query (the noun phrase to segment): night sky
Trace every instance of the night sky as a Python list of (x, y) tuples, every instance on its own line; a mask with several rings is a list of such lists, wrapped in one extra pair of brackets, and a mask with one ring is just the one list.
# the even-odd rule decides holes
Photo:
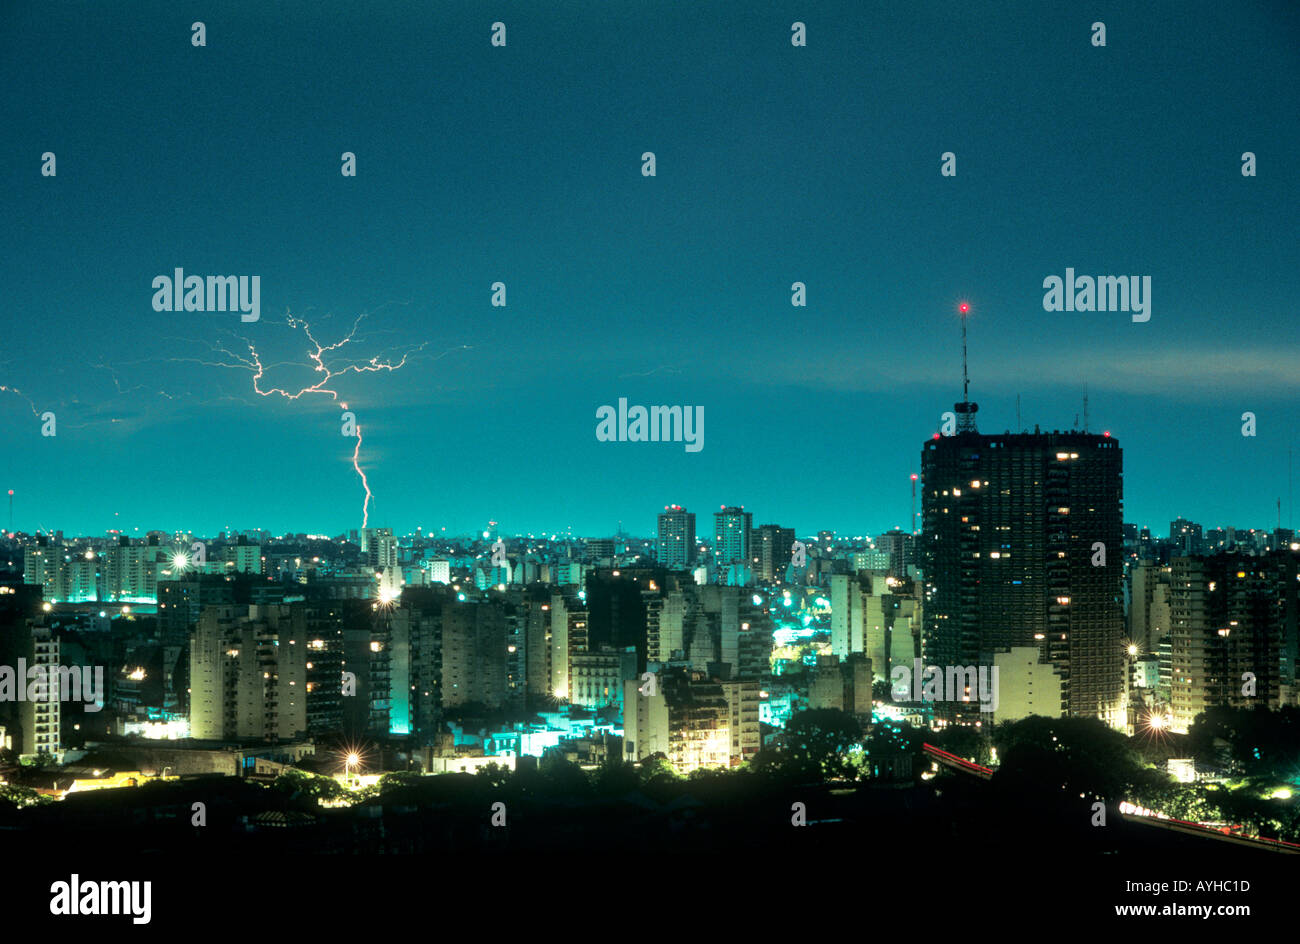
[[(361, 526), (363, 491), (331, 396), (258, 397), (251, 372), (212, 352), (215, 344), (247, 357), (247, 337), (268, 366), (261, 385), (296, 389), (318, 382), (288, 311), (328, 345), (368, 314), (332, 363), (408, 360), (401, 370), (342, 375), (333, 385), (365, 430), (359, 458), (374, 492), (369, 524), (463, 533), (497, 520), (503, 532), (650, 533), (662, 505), (687, 505), (705, 535), (720, 504), (743, 504), (758, 523), (860, 535), (906, 525), (920, 448), (961, 393), (959, 301), (970, 302), (971, 391), (984, 433), (1025, 426), (1073, 427), (1087, 383), (1092, 430), (1110, 430), (1125, 451), (1125, 519), (1163, 532), (1180, 513), (1208, 526), (1274, 527), (1278, 496), (1288, 525), (1288, 449), (1300, 450), (1300, 353), (1296, 329), (1300, 8), (1289, 2), (1021, 3), (558, 2), (548, 3), (52, 3), (17, 0), (0, 8), (1, 380), (0, 405), (0, 489), (16, 489), (14, 527), (96, 534), (111, 528), (336, 532)], [(190, 275), (260, 275), (262, 320), (243, 325), (237, 313), (154, 312), (152, 279), (180, 266)], [(619, 401), (705, 407), (705, 444), (596, 442), (596, 409)], [(1044, 277), (1076, 274), (1151, 276), (1151, 321), (1136, 324), (1126, 312), (1044, 312)], [(38, 412), (56, 412), (58, 436), (41, 437)], [(792, 282), (807, 283), (807, 308), (790, 306)], [(790, 45), (794, 20), (807, 23), (807, 48)], [(493, 282), (506, 283), (508, 307), (490, 307)], [(489, 44), (494, 20), (506, 22), (507, 47)], [(942, 152), (956, 153), (957, 177), (940, 176)], [(356, 178), (340, 175), (342, 151), (356, 153)], [(1258, 177), (1241, 175), (1242, 152), (1257, 154)], [(657, 177), (641, 176), (642, 152), (656, 153)], [(193, 21), (206, 23), (207, 47), (191, 46)], [(40, 175), (43, 152), (56, 153), (57, 177)], [(1244, 411), (1257, 414), (1258, 436), (1241, 436)], [(1092, 22), (1105, 22), (1107, 46), (1092, 46)]]

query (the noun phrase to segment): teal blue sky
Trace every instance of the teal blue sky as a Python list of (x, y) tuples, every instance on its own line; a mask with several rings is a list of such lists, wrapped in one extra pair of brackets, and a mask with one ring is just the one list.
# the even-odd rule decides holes
[[(985, 432), (1025, 426), (1073, 427), (1087, 384), (1091, 428), (1111, 430), (1124, 448), (1126, 519), (1163, 531), (1178, 514), (1213, 525), (1273, 527), (1278, 497), (1288, 524), (1288, 452), (1300, 445), (1300, 353), (1296, 329), (1300, 13), (1293, 3), (870, 3), (572, 2), (541, 4), (386, 2), (53, 4), (15, 1), (0, 10), (3, 337), (0, 390), (0, 488), (16, 490), (14, 526), (97, 534), (109, 528), (262, 528), (332, 534), (361, 525), (364, 493), (332, 397), (257, 397), (251, 372), (211, 348), (247, 355), (250, 341), (269, 365), (263, 387), (315, 384), (306, 339), (284, 316), (304, 317), (321, 343), (337, 342), (368, 312), (332, 366), (413, 355), (399, 371), (342, 375), (333, 386), (364, 428), (360, 460), (374, 494), (369, 523), (463, 532), (495, 519), (505, 532), (648, 533), (661, 506), (744, 504), (759, 522), (856, 534), (905, 526), (921, 445), (961, 393), (959, 301), (970, 302), (970, 378)], [(247, 325), (232, 313), (154, 312), (151, 279), (179, 267), (191, 274), (260, 276), (262, 320)], [(596, 442), (596, 409), (619, 401), (704, 406), (706, 445)], [(1151, 276), (1151, 321), (1135, 324), (1125, 312), (1044, 312), (1044, 277), (1077, 274)], [(791, 22), (806, 23), (807, 47), (791, 46)], [(792, 282), (807, 284), (807, 307), (790, 305)], [(507, 284), (507, 307), (489, 305), (495, 281)], [(57, 436), (40, 436), (44, 411), (56, 412)], [(356, 153), (356, 177), (340, 174), (342, 152)], [(56, 153), (57, 177), (40, 175), (44, 152)], [(191, 45), (193, 21), (205, 22), (207, 46)], [(1107, 46), (1091, 45), (1093, 21), (1105, 22)], [(506, 47), (489, 43), (496, 20), (506, 22)], [(1257, 177), (1241, 175), (1244, 151), (1256, 154)], [(956, 154), (956, 177), (939, 173), (945, 151)], [(641, 175), (644, 151), (656, 154), (656, 177)], [(1256, 414), (1257, 436), (1240, 434), (1245, 411)]]

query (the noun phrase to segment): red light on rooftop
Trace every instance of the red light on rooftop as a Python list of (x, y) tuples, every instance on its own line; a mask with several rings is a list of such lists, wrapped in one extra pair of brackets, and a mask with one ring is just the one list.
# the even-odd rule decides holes
[(918, 475), (914, 473), (910, 475), (910, 477), (912, 481), (916, 481), (918, 479)]
[(959, 311), (964, 314), (969, 312), (969, 304), (964, 302), (959, 305)]
[(1105, 431), (1102, 435), (1106, 438), (1110, 438), (1111, 434), (1109, 431)]
[(935, 433), (932, 438), (936, 440), (940, 439), (941, 437), (939, 433)]

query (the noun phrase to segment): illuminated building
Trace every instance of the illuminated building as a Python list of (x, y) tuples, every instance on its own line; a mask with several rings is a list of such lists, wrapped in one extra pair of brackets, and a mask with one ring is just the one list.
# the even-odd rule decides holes
[(893, 558), (887, 551), (879, 550), (856, 551), (852, 555), (852, 562), (853, 570), (861, 574), (868, 575), (873, 572), (885, 573), (889, 571)]
[(1124, 723), (1125, 662), (1122, 647), (1121, 451), (1115, 438), (1083, 432), (981, 435), (974, 428), (975, 403), (960, 403), (957, 434), (927, 440), (922, 452), (924, 613), (923, 654), (930, 665), (974, 665), (991, 649), (1036, 646), (1065, 676), (1064, 706), (1071, 715), (1098, 717), (1116, 728)]
[(282, 605), (206, 606), (193, 633), (190, 658), (191, 726), (194, 738), (218, 740), (253, 739), (288, 740), (307, 731), (306, 661), (309, 651), (305, 608)]
[(68, 595), (67, 578), (67, 571), (64, 565), (64, 548), (60, 545), (51, 545), (44, 536), (38, 536), (36, 545), (24, 548), (24, 584), (44, 586), (44, 599), (51, 602), (60, 602), (66, 600)]
[(1192, 556), (1202, 553), (1203, 530), (1201, 525), (1180, 517), (1170, 523), (1170, 541), (1174, 543), (1180, 556)]
[(105, 600), (120, 602), (157, 602), (159, 571), (171, 569), (171, 552), (155, 544), (132, 544), (129, 538), (119, 537), (117, 546), (110, 546), (105, 555)]
[(750, 552), (753, 571), (757, 579), (766, 582), (783, 580), (792, 559), (792, 548), (795, 537), (794, 530), (773, 524), (762, 525), (751, 532), (750, 539)]
[(730, 705), (722, 684), (704, 679), (699, 673), (693, 673), (689, 679), (663, 675), (659, 680), (668, 705), (668, 760), (678, 772), (685, 773), (701, 768), (729, 767), (731, 763)]
[(1129, 569), (1129, 598), (1127, 636), (1144, 652), (1154, 651), (1170, 630), (1169, 581), (1170, 569), (1149, 560), (1140, 560)]
[(835, 573), (831, 577), (831, 639), (832, 653), (843, 658), (852, 653), (862, 653), (865, 649), (863, 634), (863, 598), (864, 592), (861, 580), (857, 576)]
[(563, 593), (553, 593), (550, 602), (551, 647), (550, 670), (550, 695), (557, 700), (569, 700), (571, 690), (571, 661), (574, 653), (587, 651), (588, 613), (583, 600), (585, 592), (576, 599)]
[(694, 594), (687, 588), (668, 589), (647, 601), (647, 661), (668, 662), (675, 652), (685, 651), (685, 627), (688, 619), (693, 620), (698, 603)]
[(992, 662), (997, 669), (998, 698), (996, 707), (989, 717), (993, 724), (1021, 719), (1032, 716), (1060, 717), (1063, 713), (1063, 693), (1064, 681), (1058, 668), (1041, 661), (1041, 649), (1033, 646), (1011, 648), (994, 653)]
[(837, 709), (864, 718), (869, 722), (872, 712), (873, 670), (872, 661), (860, 653), (853, 653), (843, 662), (834, 654), (819, 656), (815, 667), (811, 668), (808, 701), (809, 707), (815, 709)]
[[(15, 677), (13, 685), (22, 687), (22, 700), (0, 702), (0, 711), (15, 724), (9, 730), (20, 758), (42, 755), (59, 755), (62, 749), (61, 736), (61, 701), (59, 689), (60, 643), (50, 627), (45, 626), (40, 618), (26, 618), (6, 627), (4, 637), (0, 642), (3, 664), (16, 674), (22, 672), (27, 677)], [(39, 695), (35, 700), (27, 696)]]
[(890, 558), (889, 575), (902, 580), (913, 575), (908, 570), (916, 565), (916, 539), (915, 535), (896, 529), (877, 536), (875, 543), (879, 549), (889, 554)]
[(759, 706), (761, 697), (759, 680), (738, 679), (721, 682), (723, 695), (727, 705), (730, 742), (729, 763), (734, 766), (751, 761), (762, 747), (762, 742)]
[(750, 541), (752, 530), (752, 513), (745, 512), (743, 507), (724, 507), (720, 511), (714, 513), (715, 522), (714, 537), (714, 557), (713, 562), (718, 581), (724, 581), (731, 565), (738, 565), (747, 570), (750, 563)]
[(362, 532), (361, 543), (362, 559), (368, 572), (377, 576), (377, 594), (382, 598), (391, 598), (399, 594), (403, 584), (401, 569), (399, 565), (397, 543), (391, 528), (364, 528)]
[(1225, 554), (1174, 558), (1171, 562), (1170, 696), (1171, 730), (1185, 734), (1198, 714), (1213, 706), (1244, 708), (1262, 705), (1277, 707), (1284, 689), (1295, 683), (1298, 555), (1287, 550), (1260, 556)]
[(623, 683), (624, 695), (624, 743), (625, 759), (632, 762), (638, 762), (656, 753), (669, 754), (669, 714), (666, 696), (662, 688), (657, 686), (654, 694), (642, 694), (640, 690), (644, 683), (638, 680), (630, 680)]
[(622, 711), (623, 682), (637, 678), (637, 654), (634, 646), (621, 649), (602, 647), (599, 651), (575, 653), (572, 658), (572, 704), (593, 709), (609, 706), (618, 706)]
[(752, 759), (761, 747), (760, 706), (760, 683), (756, 680), (721, 681), (710, 679), (703, 673), (665, 667), (655, 663), (651, 666), (656, 673), (655, 694), (641, 694), (641, 681), (631, 680), (624, 683), (624, 741), (627, 760), (639, 761), (656, 753), (663, 753), (680, 774), (697, 769), (734, 766)]
[(224, 572), (233, 572), (249, 574), (261, 574), (263, 570), (261, 556), (261, 545), (250, 543), (246, 537), (241, 536), (235, 544), (227, 544), (223, 551), (224, 561)]
[(678, 505), (666, 506), (664, 511), (658, 515), (656, 555), (658, 561), (662, 566), (670, 568), (686, 568), (693, 562), (696, 546), (695, 523), (695, 514)]

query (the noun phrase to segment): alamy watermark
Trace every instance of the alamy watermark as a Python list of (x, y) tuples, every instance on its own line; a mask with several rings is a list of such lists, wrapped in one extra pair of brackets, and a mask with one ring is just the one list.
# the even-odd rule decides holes
[(1074, 268), (1067, 268), (1065, 279), (1052, 274), (1044, 279), (1042, 288), (1047, 289), (1043, 299), (1043, 310), (1055, 312), (1132, 311), (1132, 322), (1148, 322), (1151, 316), (1151, 276), (1075, 276)]
[(260, 276), (185, 276), (181, 268), (175, 268), (173, 276), (159, 275), (153, 279), (152, 286), (156, 291), (152, 301), (153, 309), (158, 312), (173, 311), (213, 312), (240, 311), (242, 322), (257, 322), (260, 317)]
[(0, 665), (0, 701), (34, 702), (83, 700), (86, 712), (99, 712), (104, 706), (104, 670), (103, 666), (89, 667), (28, 665), (25, 658), (19, 658), (17, 667)]
[(149, 924), (151, 919), (151, 881), (82, 881), (78, 873), (72, 873), (69, 881), (57, 881), (51, 884), (50, 912), (54, 915), (128, 915), (136, 925)]
[(923, 667), (922, 659), (916, 658), (911, 668), (905, 665), (895, 666), (891, 672), (892, 691), (895, 701), (919, 702), (930, 701), (978, 702), (980, 712), (995, 712), (999, 703), (998, 688), (998, 667), (983, 665), (973, 666)]
[(596, 439), (601, 442), (684, 442), (686, 452), (700, 452), (703, 447), (703, 406), (628, 406), (627, 398), (619, 398), (617, 410), (608, 404), (598, 407), (595, 417), (599, 420), (596, 430)]

